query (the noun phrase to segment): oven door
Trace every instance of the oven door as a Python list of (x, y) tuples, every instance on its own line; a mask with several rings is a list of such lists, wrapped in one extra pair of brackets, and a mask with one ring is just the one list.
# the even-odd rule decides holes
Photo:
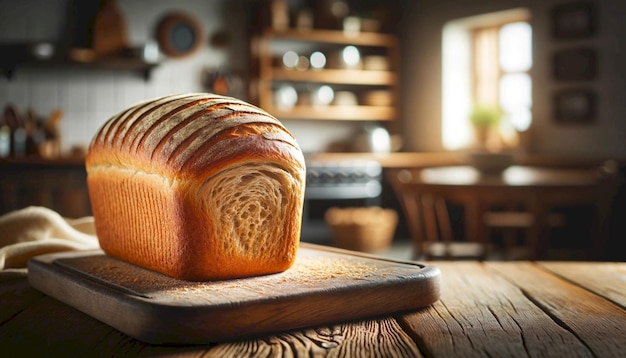
[(323, 244), (330, 244), (330, 232), (324, 220), (324, 214), (330, 207), (380, 206), (382, 189), (382, 167), (376, 161), (340, 161), (338, 162), (307, 162), (307, 177), (301, 237), (301, 241)]

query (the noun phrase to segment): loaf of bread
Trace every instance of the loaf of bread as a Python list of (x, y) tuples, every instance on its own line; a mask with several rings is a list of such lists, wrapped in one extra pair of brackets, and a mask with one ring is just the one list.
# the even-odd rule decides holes
[(175, 278), (187, 280), (208, 280), (234, 278), (275, 273), (288, 269), (293, 263), (299, 243), (305, 183), (305, 165), (303, 155), (294, 137), (278, 120), (259, 108), (237, 99), (211, 94), (193, 93), (167, 96), (138, 104), (112, 117), (98, 131), (90, 144), (86, 160), (88, 188), (100, 246), (109, 255)]

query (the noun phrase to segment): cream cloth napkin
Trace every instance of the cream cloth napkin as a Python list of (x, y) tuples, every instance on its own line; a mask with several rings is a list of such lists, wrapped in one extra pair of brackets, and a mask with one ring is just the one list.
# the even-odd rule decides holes
[(31, 257), (42, 254), (64, 251), (98, 249), (99, 245), (95, 233), (93, 216), (76, 219), (70, 219), (64, 218), (56, 212), (44, 207), (32, 206), (0, 216), (0, 270), (26, 267), (27, 262)]

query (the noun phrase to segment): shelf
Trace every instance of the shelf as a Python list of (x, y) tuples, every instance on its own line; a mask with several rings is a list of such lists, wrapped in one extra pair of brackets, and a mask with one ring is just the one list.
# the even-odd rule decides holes
[(291, 40), (301, 42), (310, 42), (351, 45), (360, 46), (372, 46), (387, 47), (396, 45), (397, 40), (393, 35), (369, 32), (363, 32), (352, 35), (346, 34), (342, 31), (330, 30), (297, 30), (293, 29), (289, 30), (279, 31), (268, 29), (263, 34), (265, 39)]
[(372, 106), (331, 106), (318, 107), (314, 106), (297, 106), (290, 109), (282, 109), (277, 107), (267, 106), (266, 110), (271, 114), (279, 118), (290, 119), (313, 120), (339, 120), (362, 121), (386, 121), (393, 120), (396, 116), (396, 107)]
[(154, 63), (147, 63), (137, 59), (115, 58), (117, 59), (96, 60), (91, 62), (67, 61), (32, 61), (19, 63), (12, 66), (3, 67), (4, 74), (8, 79), (12, 78), (18, 69), (78, 69), (101, 70), (130, 71), (140, 73), (144, 80), (149, 80), (151, 72), (158, 64)]
[[(50, 58), (37, 58), (34, 54), (34, 44), (26, 43), (16, 43), (14, 44), (0, 44), (0, 50), (4, 54), (0, 60), (0, 69), (6, 78), (11, 79), (17, 70), (26, 69), (51, 69), (49, 70), (70, 69), (105, 70), (126, 71), (130, 71), (140, 73), (145, 80), (149, 79), (151, 72), (159, 63), (147, 62), (140, 58), (129, 55), (109, 56), (111, 57), (96, 58), (92, 50), (84, 49), (73, 49), (66, 55), (60, 55)], [(74, 58), (72, 54), (82, 54), (81, 58)]]
[(383, 85), (392, 86), (397, 84), (397, 73), (390, 71), (356, 70), (335, 69), (309, 70), (302, 71), (278, 68), (273, 68), (271, 76), (265, 76), (264, 80), (276, 80), (306, 82), (316, 82), (332, 84), (377, 85)]
[[(390, 123), (390, 126), (398, 126), (393, 122), (397, 119), (398, 111), (396, 106), (355, 105), (351, 106), (333, 105), (326, 106), (298, 105), (290, 109), (282, 109), (274, 105), (276, 87), (280, 85), (291, 85), (304, 93), (312, 91), (310, 85), (324, 84), (331, 85), (336, 90), (354, 93), (356, 97), (372, 91), (385, 91), (391, 96), (390, 101), (382, 102), (364, 101), (358, 104), (385, 103), (397, 103), (397, 94), (400, 78), (397, 72), (398, 44), (396, 37), (390, 34), (370, 33), (347, 34), (342, 31), (319, 29), (304, 30), (292, 29), (279, 31), (271, 29), (266, 29), (260, 33), (251, 44), (251, 51), (258, 66), (251, 82), (251, 97), (254, 102), (281, 120), (366, 121), (377, 121)], [(371, 47), (365, 52), (379, 56), (383, 53), (388, 62), (388, 67), (380, 70), (346, 69), (332, 63), (327, 68), (302, 70), (283, 67), (276, 61), (281, 48), (288, 49), (303, 53), (310, 53), (314, 51), (333, 51), (344, 45), (352, 45), (362, 47)]]

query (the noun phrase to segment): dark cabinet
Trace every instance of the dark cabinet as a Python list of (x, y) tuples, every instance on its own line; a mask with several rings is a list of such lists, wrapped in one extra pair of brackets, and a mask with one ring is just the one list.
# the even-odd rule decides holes
[(52, 161), (32, 158), (34, 159), (0, 159), (0, 215), (5, 213), (29, 206), (43, 206), (54, 210), (64, 217), (73, 218), (91, 215), (91, 210), (86, 183), (86, 172), (82, 159), (61, 159)]

